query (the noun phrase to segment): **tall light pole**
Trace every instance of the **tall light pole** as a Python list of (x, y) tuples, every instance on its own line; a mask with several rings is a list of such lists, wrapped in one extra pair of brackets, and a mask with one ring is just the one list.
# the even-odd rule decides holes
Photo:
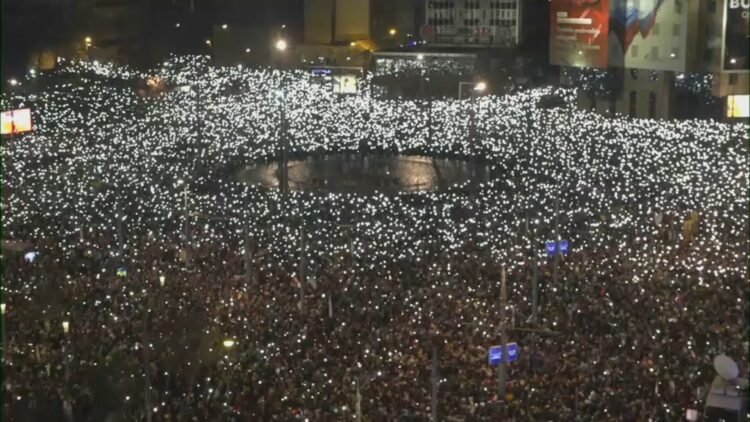
[[(289, 187), (288, 182), (287, 142), (288, 144), (287, 135), (286, 100), (286, 88), (284, 76), (282, 74), (281, 89), (281, 131), (279, 140), (280, 168), (280, 188), (283, 194), (287, 196)], [(283, 38), (279, 38), (275, 44), (275, 48), (279, 54), (283, 54), (288, 49), (288, 42)]]
[(500, 331), (502, 351), (503, 354), (500, 365), (498, 365), (498, 369), (499, 395), (498, 400), (504, 400), (506, 387), (507, 367), (508, 356), (507, 349), (507, 344), (506, 321), (505, 310), (507, 303), (506, 268), (503, 263), (501, 277), (501, 296), (500, 319)]
[[(191, 265), (191, 244), (189, 224), (190, 223), (189, 208), (189, 190), (191, 181), (195, 178), (195, 173), (197, 169), (198, 160), (202, 154), (202, 148), (198, 147), (202, 139), (202, 129), (200, 112), (201, 100), (201, 90), (200, 85), (196, 83), (194, 87), (190, 85), (184, 85), (179, 88), (182, 92), (188, 93), (195, 92), (195, 123), (196, 143), (194, 152), (195, 156), (193, 161), (192, 168), (184, 180), (178, 180), (178, 186), (183, 184), (183, 195), (184, 205), (183, 209), (184, 215), (184, 222), (183, 231), (184, 241), (185, 263), (188, 269)], [(201, 150), (199, 154), (198, 149)]]
[[(476, 97), (487, 90), (487, 83), (480, 81), (478, 82), (459, 82), (459, 100), (462, 99), (463, 87), (466, 86), (472, 86), (470, 110), (470, 142), (478, 151), (478, 144), (479, 140), (477, 134), (477, 122)], [(474, 168), (474, 181), (478, 186), (479, 170), (479, 155), (477, 150)]]
[(62, 349), (65, 366), (65, 383), (68, 387), (66, 390), (66, 396), (64, 402), (63, 400), (64, 411), (66, 418), (69, 422), (73, 422), (72, 396), (70, 393), (70, 362), (69, 353), (73, 353), (70, 349), (70, 339), (69, 334), (70, 324), (68, 320), (62, 321), (62, 326), (64, 337), (63, 347)]

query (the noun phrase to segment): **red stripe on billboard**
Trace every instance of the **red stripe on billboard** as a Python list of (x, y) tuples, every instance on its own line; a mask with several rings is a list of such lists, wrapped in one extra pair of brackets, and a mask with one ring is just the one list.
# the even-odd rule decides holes
[(607, 67), (608, 63), (609, 30), (610, 10), (610, 0), (551, 0), (550, 63), (558, 65), (584, 67)]

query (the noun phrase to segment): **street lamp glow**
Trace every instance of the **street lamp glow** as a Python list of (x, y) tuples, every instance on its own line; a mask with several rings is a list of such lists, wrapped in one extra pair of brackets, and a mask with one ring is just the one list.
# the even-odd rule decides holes
[(731, 64), (736, 64), (736, 60), (735, 58), (731, 58), (730, 61)]
[(227, 28), (228, 30), (228, 26), (227, 24), (223, 24), (222, 27), (222, 29), (226, 30)]
[(288, 46), (286, 40), (282, 39), (279, 39), (276, 43), (275, 45), (276, 49), (280, 51), (284, 51), (286, 50)]
[(4, 303), (0, 303), (0, 314), (4, 315), (5, 313), (6, 308), (6, 304)]
[(417, 57), (418, 60), (422, 60), (424, 59), (424, 55), (422, 54), (418, 54)]
[(389, 33), (390, 36), (395, 36), (397, 34), (397, 30), (394, 28), (390, 28)]
[(250, 53), (251, 51), (251, 49), (250, 48), (246, 48), (245, 51), (246, 53)]
[(211, 46), (211, 41), (212, 40), (208, 39), (205, 41), (206, 45)]
[(350, 41), (350, 47), (354, 47), (356, 46), (356, 42), (352, 41), (351, 43)]
[(11, 79), (10, 78), (9, 83), (12, 86), (16, 86), (18, 85), (18, 81), (15, 79)]
[(486, 83), (482, 81), (483, 82), (479, 82), (475, 85), (474, 90), (478, 92), (483, 92), (487, 89), (487, 85)]
[(159, 278), (159, 282), (162, 287), (165, 285), (166, 277), (164, 275), (160, 275)]
[(231, 339), (227, 339), (223, 341), (223, 346), (228, 349), (233, 347), (235, 345), (235, 341)]
[(69, 331), (69, 325), (70, 325), (68, 321), (63, 321), (62, 324), (63, 331), (66, 335)]
[(90, 36), (86, 36), (84, 40), (87, 48), (91, 46), (93, 41), (91, 37)]

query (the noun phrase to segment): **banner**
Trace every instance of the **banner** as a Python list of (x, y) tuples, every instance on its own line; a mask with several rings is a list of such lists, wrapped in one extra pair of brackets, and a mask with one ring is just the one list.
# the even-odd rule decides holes
[(31, 115), (30, 109), (26, 108), (22, 109), (19, 109), (1, 112), (0, 119), (1, 133), (2, 135), (11, 134), (17, 134), (30, 131), (32, 130)]
[(750, 23), (749, 19), (750, 11), (750, 0), (726, 0), (726, 4), (724, 20), (723, 65), (724, 71), (735, 72), (747, 72), (750, 68), (748, 61), (748, 51), (750, 48), (750, 43), (748, 40), (750, 33), (748, 26)]
[(585, 67), (607, 67), (608, 59), (610, 8), (610, 0), (552, 0), (550, 7), (551, 24), (550, 37), (550, 62), (554, 65)]

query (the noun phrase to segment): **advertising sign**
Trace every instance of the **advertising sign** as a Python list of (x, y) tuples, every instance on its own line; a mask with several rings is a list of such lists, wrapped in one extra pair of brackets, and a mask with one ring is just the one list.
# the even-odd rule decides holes
[(550, 8), (551, 21), (550, 40), (550, 63), (556, 65), (586, 67), (608, 67), (608, 57), (610, 9), (610, 0), (552, 0)]
[(750, 117), (750, 95), (729, 95), (727, 98), (727, 118), (746, 118)]
[(749, 38), (750, 34), (748, 26), (750, 23), (749, 17), (750, 13), (750, 0), (726, 0), (724, 23), (723, 64), (723, 70), (730, 72), (747, 72), (750, 68), (748, 61), (748, 51), (750, 48)]
[[(502, 363), (504, 353), (501, 345), (489, 347), (488, 356), (488, 361), (490, 366), (496, 366)], [(517, 343), (507, 343), (507, 353), (508, 363), (514, 362), (518, 360), (520, 353)]]
[(2, 135), (13, 134), (13, 135), (30, 131), (32, 130), (31, 115), (30, 109), (26, 108), (22, 109), (19, 109), (1, 112), (0, 119), (1, 133)]
[(355, 94), (358, 92), (357, 85), (357, 75), (342, 75), (338, 76), (333, 76), (333, 90), (334, 94)]

